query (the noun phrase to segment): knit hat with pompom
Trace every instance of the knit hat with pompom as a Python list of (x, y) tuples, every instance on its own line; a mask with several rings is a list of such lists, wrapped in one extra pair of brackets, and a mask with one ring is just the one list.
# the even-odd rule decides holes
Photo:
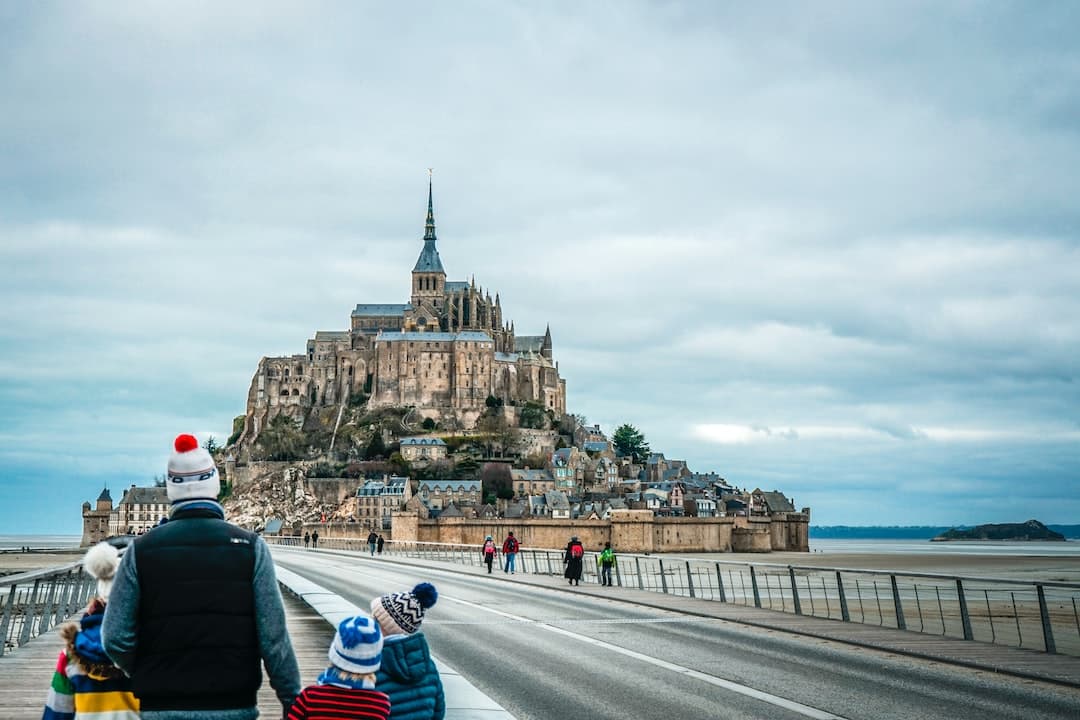
[(381, 626), (385, 635), (411, 634), (419, 630), (425, 611), (436, 603), (438, 596), (437, 590), (432, 584), (424, 582), (415, 586), (411, 592), (392, 593), (373, 599), (371, 603), (371, 611)]
[(331, 664), (342, 671), (361, 675), (374, 673), (380, 669), (383, 640), (379, 625), (373, 618), (366, 615), (358, 615), (344, 619), (339, 625), (328, 653)]
[(175, 452), (169, 458), (166, 488), (171, 503), (197, 499), (216, 500), (220, 491), (219, 475), (215, 464), (209, 452), (200, 446), (196, 437), (189, 434), (180, 434), (174, 441)]
[(107, 603), (119, 561), (119, 553), (117, 548), (105, 542), (101, 542), (91, 548), (86, 554), (83, 560), (83, 569), (97, 580), (97, 596)]

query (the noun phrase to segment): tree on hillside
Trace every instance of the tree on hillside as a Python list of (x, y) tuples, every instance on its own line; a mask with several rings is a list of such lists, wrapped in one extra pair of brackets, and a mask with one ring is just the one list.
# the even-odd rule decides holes
[(520, 414), (520, 426), (524, 428), (541, 429), (545, 429), (547, 420), (545, 413), (545, 409), (542, 403), (534, 401), (528, 401), (521, 407)]
[(635, 426), (628, 424), (623, 424), (617, 428), (613, 435), (612, 440), (616, 453), (620, 456), (631, 456), (635, 463), (643, 462), (650, 453), (650, 448), (643, 435)]
[(261, 459), (275, 461), (294, 461), (302, 458), (305, 445), (305, 439), (292, 418), (282, 414), (275, 417), (259, 434), (257, 444), (263, 453)]
[(480, 472), (480, 476), (482, 488), (482, 496), (486, 499), (492, 496), (504, 499), (512, 499), (514, 495), (511, 476), (510, 467), (507, 463), (497, 462), (489, 462), (484, 464)]

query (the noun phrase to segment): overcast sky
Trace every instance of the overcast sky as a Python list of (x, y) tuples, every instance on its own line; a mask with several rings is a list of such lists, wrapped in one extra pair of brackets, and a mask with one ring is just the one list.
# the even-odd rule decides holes
[(549, 322), (571, 409), (609, 431), (627, 421), (643, 431), (654, 449), (743, 487), (783, 490), (820, 525), (1080, 522), (1080, 6), (1075, 3), (393, 3), (0, 3), (0, 505), (0, 533), (80, 533), (80, 503), (161, 475), (177, 432), (227, 438), (261, 356), (303, 352), (315, 330), (345, 330), (356, 302), (407, 302), (410, 271), (422, 246), (428, 167), (433, 167), (440, 255), (451, 281), (471, 278), (495, 294), (520, 334), (541, 334)]

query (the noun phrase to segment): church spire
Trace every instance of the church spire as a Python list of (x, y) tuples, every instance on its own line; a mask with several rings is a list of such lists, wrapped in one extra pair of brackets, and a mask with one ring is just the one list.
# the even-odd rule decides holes
[(424, 238), (425, 242), (430, 241), (433, 243), (436, 241), (435, 224), (433, 210), (432, 168), (428, 168), (429, 174), (429, 194)]
[[(436, 245), (436, 237), (433, 207), (432, 168), (429, 168), (429, 195), (423, 247), (412, 273), (434, 273), (445, 276), (445, 272), (440, 259)], [(441, 293), (442, 289), (440, 281), (440, 287), (431, 289)], [(417, 288), (415, 279), (413, 288)], [(426, 281), (420, 281), (422, 285)]]

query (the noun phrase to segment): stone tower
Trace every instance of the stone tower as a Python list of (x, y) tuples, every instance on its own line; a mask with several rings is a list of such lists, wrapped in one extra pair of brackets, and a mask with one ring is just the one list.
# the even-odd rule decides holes
[(113, 502), (107, 487), (102, 490), (96, 501), (96, 506), (92, 509), (89, 501), (82, 504), (83, 531), (80, 547), (84, 547), (95, 544), (108, 537), (110, 533), (110, 520), (113, 508)]
[(438, 253), (433, 208), (432, 181), (429, 173), (429, 194), (423, 247), (412, 271), (412, 284), (411, 301), (417, 330), (437, 331), (441, 329), (439, 319), (447, 308), (439, 306), (445, 297), (446, 274)]

